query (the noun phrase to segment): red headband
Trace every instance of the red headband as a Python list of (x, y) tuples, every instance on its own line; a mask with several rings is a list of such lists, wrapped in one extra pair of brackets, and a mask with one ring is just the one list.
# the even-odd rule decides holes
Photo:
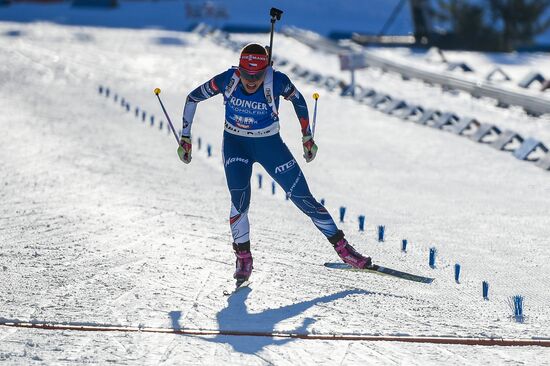
[(250, 74), (254, 74), (263, 70), (268, 66), (268, 56), (264, 54), (248, 54), (244, 53), (246, 54), (241, 54), (239, 66), (244, 69)]

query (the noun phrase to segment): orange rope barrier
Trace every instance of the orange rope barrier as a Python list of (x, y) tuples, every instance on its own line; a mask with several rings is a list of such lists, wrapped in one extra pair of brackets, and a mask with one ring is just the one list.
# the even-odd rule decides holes
[(453, 337), (423, 336), (393, 335), (338, 334), (323, 334), (272, 332), (225, 330), (191, 329), (181, 328), (183, 329), (103, 325), (89, 325), (67, 324), (41, 323), (11, 322), (3, 321), (0, 325), (11, 327), (53, 330), (90, 331), (103, 332), (129, 332), (158, 333), (203, 336), (248, 336), (282, 338), (290, 338), (312, 340), (336, 340), (359, 341), (379, 341), (440, 344), (476, 345), (489, 346), (535, 346), (550, 347), (550, 338), (519, 338), (515, 339), (497, 338)]

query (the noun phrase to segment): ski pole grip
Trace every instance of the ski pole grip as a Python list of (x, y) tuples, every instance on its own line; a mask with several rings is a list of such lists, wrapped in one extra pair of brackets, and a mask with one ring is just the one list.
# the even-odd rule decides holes
[(277, 20), (281, 20), (281, 17), (283, 13), (283, 11), (279, 9), (272, 7), (270, 10), (271, 21), (274, 22)]

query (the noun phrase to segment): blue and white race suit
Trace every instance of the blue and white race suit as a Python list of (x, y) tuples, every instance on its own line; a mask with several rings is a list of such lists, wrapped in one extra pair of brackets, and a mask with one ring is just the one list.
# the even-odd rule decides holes
[[(338, 231), (336, 224), (325, 208), (313, 198), (301, 169), (279, 134), (279, 118), (268, 102), (264, 88), (260, 86), (256, 92), (248, 94), (240, 82), (229, 96), (225, 92), (233, 78), (236, 69), (229, 69), (211, 79), (191, 92), (187, 98), (184, 110), (182, 136), (190, 136), (192, 123), (197, 103), (216, 95), (222, 93), (225, 101), (225, 129), (223, 139), (223, 154), (225, 174), (231, 197), (230, 225), (235, 244), (249, 242), (249, 229), (248, 212), (251, 194), (250, 183), (253, 163), (259, 163), (282, 188), (290, 200), (303, 212), (310, 217), (317, 228), (328, 238), (334, 237)], [(275, 71), (273, 75), (273, 100), (278, 110), (280, 95), (292, 102), (300, 122), (303, 135), (310, 134), (308, 112), (305, 100), (285, 74)]]

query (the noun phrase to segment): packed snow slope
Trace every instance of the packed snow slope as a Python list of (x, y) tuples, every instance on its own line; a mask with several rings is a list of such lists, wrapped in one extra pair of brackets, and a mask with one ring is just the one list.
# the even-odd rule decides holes
[[(156, 86), (178, 127), (185, 98), (191, 89), (237, 62), (237, 54), (197, 35), (156, 30), (133, 30), (75, 27), (38, 23), (0, 23), (0, 177), (0, 318), (4, 320), (255, 331), (289, 331), (315, 333), (517, 338), (550, 337), (549, 248), (550, 173), (465, 138), (403, 122), (321, 89), (316, 140), (321, 150), (310, 165), (302, 161), (299, 126), (290, 103), (281, 101), (282, 135), (304, 171), (312, 191), (337, 219), (339, 206), (347, 207), (345, 222), (340, 225), (356, 248), (381, 264), (437, 278), (430, 286), (373, 275), (329, 270), (321, 264), (338, 259), (328, 242), (279, 190), (271, 196), (270, 180), (259, 167), (255, 173), (264, 175), (264, 187), (260, 190), (253, 175), (253, 195), (250, 213), (252, 246), (255, 262), (251, 288), (227, 300), (221, 293), (232, 286), (233, 257), (228, 219), (230, 205), (220, 155), (224, 107), (220, 96), (199, 105), (193, 130), (194, 156), (190, 166), (178, 161), (173, 135), (159, 125), (161, 110), (152, 91)], [(314, 341), (249, 337), (196, 337), (169, 335), (32, 330), (0, 327), (0, 359), (5, 365), (78, 363), (144, 365), (158, 364), (303, 365), (410, 364), (549, 364), (550, 350), (537, 347), (481, 347), (378, 342)], [(337, 73), (337, 64), (293, 41), (276, 34), (276, 53), (307, 66)], [(508, 300), (513, 295), (524, 295), (524, 323), (514, 322)], [(419, 84), (415, 92), (434, 103), (449, 104), (449, 97)], [(449, 107), (464, 114), (489, 102), (457, 99)], [(397, 78), (385, 86), (397, 95), (410, 84)], [(428, 266), (429, 247), (439, 249), (435, 270)], [(386, 225), (386, 242), (376, 242), (376, 225)], [(489, 301), (481, 297), (481, 281), (490, 283)], [(149, 113), (145, 123), (133, 115), (136, 106)], [(366, 232), (357, 231), (357, 216), (366, 215)], [(313, 88), (297, 81), (298, 87), (310, 101)], [(453, 280), (454, 263), (462, 264), (460, 284)], [(98, 94), (99, 85), (111, 88), (110, 98)], [(121, 96), (133, 106), (129, 113), (119, 105)], [(408, 253), (400, 252), (401, 239), (409, 239)], [(259, 35), (250, 40), (267, 43), (267, 35)], [(206, 157), (205, 144), (211, 144), (213, 157)], [(154, 126), (150, 126), (149, 115), (156, 115)], [(509, 118), (523, 118), (511, 110)]]

